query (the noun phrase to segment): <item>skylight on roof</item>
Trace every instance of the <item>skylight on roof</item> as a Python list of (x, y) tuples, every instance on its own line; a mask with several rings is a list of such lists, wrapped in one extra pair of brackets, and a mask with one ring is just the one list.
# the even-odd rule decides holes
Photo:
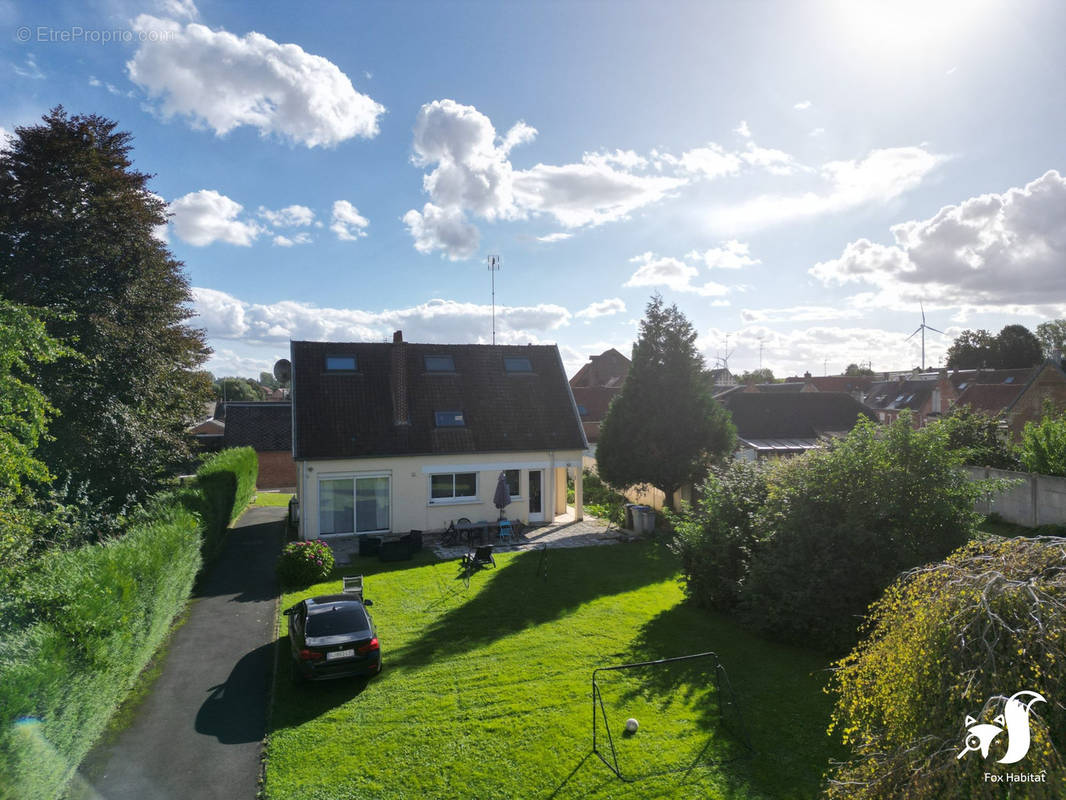
[(587, 416), (588, 412), (587, 407), (583, 405), (578, 405), (578, 411), (580, 416)]
[(424, 358), (424, 366), (427, 372), (456, 372), (453, 356), (449, 355), (426, 355)]
[(462, 411), (437, 411), (435, 414), (435, 421), (436, 427), (465, 427), (465, 423), (464, 416)]
[(325, 369), (328, 371), (345, 371), (354, 372), (357, 368), (357, 358), (353, 355), (327, 355), (325, 359)]
[(512, 373), (530, 373), (533, 371), (531, 361), (528, 357), (504, 357), (504, 367), (507, 372)]
[(1004, 383), (1013, 383), (1014, 379), (1014, 377), (1013, 376), (1009, 376), (1004, 379)]

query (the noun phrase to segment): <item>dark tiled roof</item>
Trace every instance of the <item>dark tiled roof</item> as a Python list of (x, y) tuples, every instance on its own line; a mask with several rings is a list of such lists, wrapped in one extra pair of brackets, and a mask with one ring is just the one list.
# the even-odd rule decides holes
[(572, 387), (582, 387), (605, 386), (613, 388), (620, 388), (627, 376), (630, 365), (630, 360), (615, 349), (611, 348), (603, 353), (590, 357), (589, 363), (583, 365), (570, 381)]
[(1041, 367), (1041, 366), (1015, 369), (985, 370), (958, 370), (950, 373), (950, 379), (956, 390), (962, 391), (971, 385), (978, 384), (985, 384), (1026, 385)]
[(874, 383), (867, 394), (864, 401), (869, 408), (883, 410), (900, 410), (904, 409), (919, 410), (930, 396), (938, 384), (936, 380), (906, 380), (904, 381), (891, 381)]
[[(404, 343), (409, 425), (395, 425), (390, 363), (393, 344), (292, 342), (292, 400), (294, 404), (296, 458), (332, 458), (584, 448), (586, 443), (556, 346), (441, 345)], [(357, 373), (324, 371), (325, 355), (354, 355), (358, 361)], [(427, 373), (423, 363), (426, 355), (452, 355), (455, 373)], [(436, 428), (435, 415), (439, 411), (462, 411), (465, 423), (464, 427)], [(533, 373), (509, 373), (504, 370), (503, 357), (522, 357), (530, 359)]]
[(572, 391), (575, 401), (579, 407), (584, 407), (587, 413), (581, 415), (582, 422), (601, 421), (605, 418), (607, 410), (611, 402), (620, 392), (620, 388), (608, 387), (572, 387)]
[(227, 402), (224, 444), (226, 448), (248, 446), (258, 451), (291, 451), (292, 441), (291, 404), (287, 402)]
[(806, 385), (802, 383), (787, 382), (783, 383), (768, 383), (754, 384), (754, 388), (761, 393), (790, 394), (799, 393), (803, 391)]
[(1015, 403), (1026, 388), (1027, 384), (994, 384), (972, 383), (960, 395), (955, 404), (959, 406), (966, 405), (976, 411), (997, 416)]
[(824, 434), (847, 432), (854, 427), (860, 414), (874, 420), (874, 415), (849, 394), (829, 392), (787, 393), (778, 394), (734, 392), (719, 398), (719, 402), (730, 411), (739, 436), (745, 439), (794, 439), (815, 438)]
[(869, 376), (813, 376), (809, 378), (791, 378), (785, 379), (789, 382), (797, 381), (811, 384), (820, 391), (829, 392), (863, 392), (871, 386), (873, 378)]

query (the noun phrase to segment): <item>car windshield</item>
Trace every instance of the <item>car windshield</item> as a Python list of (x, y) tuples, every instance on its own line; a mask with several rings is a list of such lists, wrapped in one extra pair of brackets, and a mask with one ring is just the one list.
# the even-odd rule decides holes
[(306, 635), (310, 637), (335, 636), (345, 634), (351, 634), (355, 636), (362, 634), (369, 636), (369, 622), (366, 614), (361, 605), (354, 603), (336, 603), (316, 607), (310, 610), (307, 622)]

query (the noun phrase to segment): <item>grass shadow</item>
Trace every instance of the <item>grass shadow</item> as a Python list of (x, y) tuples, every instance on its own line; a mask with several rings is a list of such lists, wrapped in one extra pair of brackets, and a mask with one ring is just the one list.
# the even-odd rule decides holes
[[(537, 550), (500, 555), (497, 567), (477, 570), (470, 575), (470, 600), (445, 613), (428, 627), (420, 636), (393, 656), (392, 665), (399, 667), (419, 667), (444, 654), (453, 655), (477, 649), (526, 629), (558, 619), (585, 603), (602, 596), (622, 593), (668, 579), (676, 573), (677, 562), (662, 545), (648, 543), (623, 547), (560, 548), (553, 550), (552, 570), (546, 577), (539, 568), (541, 553)], [(642, 547), (641, 569), (633, 569), (633, 550)], [(462, 577), (461, 568), (456, 561), (457, 574)]]

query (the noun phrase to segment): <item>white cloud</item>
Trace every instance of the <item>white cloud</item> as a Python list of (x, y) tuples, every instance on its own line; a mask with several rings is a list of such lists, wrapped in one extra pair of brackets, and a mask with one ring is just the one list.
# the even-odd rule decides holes
[(741, 319), (745, 324), (758, 323), (813, 321), (858, 318), (862, 316), (862, 312), (856, 309), (848, 309), (830, 306), (813, 306), (806, 305), (779, 308), (745, 309), (741, 310)]
[(595, 302), (574, 314), (576, 318), (590, 319), (626, 312), (626, 307), (624, 301), (619, 298), (610, 298), (601, 301)]
[(726, 286), (710, 281), (700, 285), (692, 284), (699, 274), (698, 269), (676, 258), (665, 256), (658, 256), (650, 251), (630, 259), (630, 263), (640, 264), (638, 268), (624, 285), (626, 287), (666, 287), (677, 291), (695, 293), (704, 296), (721, 296), (727, 294), (729, 290)]
[(808, 135), (813, 138), (821, 137), (825, 132), (825, 128), (821, 127), (818, 127), (811, 130)]
[(275, 235), (273, 241), (274, 246), (289, 247), (297, 245), (307, 244), (311, 242), (310, 234), (306, 232), (300, 232), (291, 236), (287, 236), (279, 234)]
[(453, 261), (467, 258), (477, 252), (480, 236), (478, 229), (467, 221), (461, 209), (457, 208), (441, 208), (431, 203), (425, 203), (422, 212), (412, 209), (404, 215), (403, 220), (415, 242), (414, 247), (420, 252), (427, 254), (440, 250), (444, 256)]
[(46, 77), (37, 65), (34, 54), (30, 53), (26, 57), (22, 66), (16, 65), (12, 65), (14, 72), (18, 75), (25, 78), (33, 80), (40, 80)]
[(177, 236), (184, 241), (195, 246), (205, 246), (217, 241), (249, 247), (263, 230), (256, 222), (238, 219), (244, 207), (214, 190), (201, 190), (186, 195), (170, 203), (171, 221)]
[(734, 129), (734, 132), (744, 138), (751, 138), (752, 134), (750, 128), (745, 120), (741, 120), (737, 128)]
[(1021, 188), (1012, 188), (1000, 194), (986, 194), (970, 198), (957, 205), (946, 206), (929, 219), (901, 223), (890, 228), (896, 244), (888, 246), (862, 239), (848, 244), (839, 258), (816, 264), (809, 272), (825, 284), (866, 283), (878, 288), (880, 293), (857, 301), (915, 305), (919, 298), (942, 306), (984, 307), (1000, 311), (1005, 307), (1049, 306), (1049, 298), (1066, 298), (1066, 179), (1053, 169)]
[(810, 109), (812, 106), (812, 102), (809, 100), (803, 100), (795, 103), (793, 107), (795, 110), (802, 111)]
[[(322, 307), (295, 301), (282, 301), (271, 304), (248, 303), (218, 290), (194, 288), (194, 324), (205, 328), (210, 339), (239, 341), (248, 345), (278, 344), (290, 340), (363, 341), (372, 342), (387, 339), (396, 329), (403, 329), (405, 340), (431, 342), (487, 342), (491, 340), (492, 306), (437, 299), (411, 307), (378, 311)], [(507, 343), (539, 342), (541, 336), (568, 324), (572, 315), (566, 308), (550, 303), (534, 306), (496, 306), (497, 341)]]
[(739, 173), (742, 164), (741, 159), (734, 153), (725, 151), (720, 145), (712, 142), (704, 147), (695, 148), (684, 153), (677, 161), (686, 172), (698, 174), (702, 177), (711, 179)]
[(569, 239), (573, 237), (573, 233), (559, 232), (554, 232), (542, 236), (536, 237), (537, 241), (545, 243), (552, 243)]
[(254, 31), (241, 37), (193, 23), (186, 25), (141, 14), (132, 24), (136, 32), (154, 32), (158, 35), (142, 43), (126, 66), (129, 77), (153, 98), (160, 98), (163, 116), (188, 116), (194, 124), (207, 126), (221, 136), (242, 125), (255, 126), (263, 136), (274, 134), (309, 147), (330, 146), (357, 136), (370, 138), (378, 134), (378, 119), (385, 109), (379, 103), (355, 90), (349, 78), (330, 60), (306, 52), (296, 44), (280, 44)]
[(790, 154), (777, 149), (760, 147), (753, 142), (749, 142), (746, 151), (739, 154), (740, 158), (749, 165), (763, 169), (774, 175), (789, 175), (801, 169)]
[(261, 206), (258, 210), (258, 216), (266, 221), (271, 227), (302, 227), (311, 225), (315, 217), (314, 212), (306, 206), (295, 204), (274, 211)]
[(686, 258), (690, 260), (702, 260), (707, 268), (739, 269), (760, 264), (760, 260), (751, 257), (748, 244), (733, 239), (723, 243), (720, 247), (708, 249), (702, 253), (694, 250), (687, 254)]
[(489, 118), (475, 108), (445, 98), (425, 104), (418, 113), (413, 132), (413, 164), (433, 168), (423, 177), (423, 187), (430, 199), (422, 211), (410, 210), (404, 217), (420, 252), (442, 251), (452, 261), (467, 257), (477, 250), (478, 230), (468, 221), (467, 214), (487, 220), (518, 219), (545, 213), (567, 228), (599, 224), (623, 218), (637, 209), (657, 201), (686, 181), (676, 178), (636, 174), (648, 166), (648, 160), (632, 151), (586, 153), (579, 163), (556, 165), (538, 164), (527, 170), (516, 170), (509, 158), (512, 148), (535, 139), (536, 129), (520, 121), (500, 138)]
[(916, 187), (946, 158), (917, 146), (873, 150), (861, 160), (835, 161), (824, 164), (818, 172), (824, 186), (818, 190), (793, 195), (775, 194), (763, 195), (735, 206), (719, 208), (712, 216), (712, 227), (724, 230), (745, 230), (842, 211), (877, 202), (887, 202)]
[(199, 18), (199, 11), (194, 0), (159, 0), (158, 6), (161, 12), (173, 18), (195, 20)]
[(338, 200), (333, 203), (330, 230), (334, 232), (341, 241), (354, 241), (367, 235), (365, 229), (369, 226), (369, 221), (358, 213), (358, 209), (347, 200)]

